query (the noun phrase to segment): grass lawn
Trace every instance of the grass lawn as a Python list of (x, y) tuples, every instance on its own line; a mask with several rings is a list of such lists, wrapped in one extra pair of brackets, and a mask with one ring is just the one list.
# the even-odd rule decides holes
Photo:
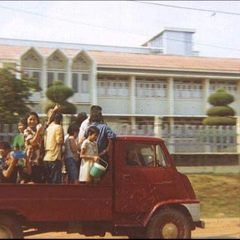
[(195, 191), (197, 198), (200, 199), (201, 207), (201, 218), (234, 217), (240, 217), (240, 174), (186, 174), (191, 182)]

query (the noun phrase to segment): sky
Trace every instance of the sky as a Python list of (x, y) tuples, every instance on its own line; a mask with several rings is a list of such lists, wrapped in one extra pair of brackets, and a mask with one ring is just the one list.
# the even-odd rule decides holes
[(33, 40), (103, 45), (120, 46), (133, 46), (138, 47), (162, 31), (166, 28), (180, 28), (194, 30), (193, 39), (193, 51), (199, 51), (199, 55), (209, 57), (240, 58), (240, 1), (0, 1), (0, 38), (7, 38)]

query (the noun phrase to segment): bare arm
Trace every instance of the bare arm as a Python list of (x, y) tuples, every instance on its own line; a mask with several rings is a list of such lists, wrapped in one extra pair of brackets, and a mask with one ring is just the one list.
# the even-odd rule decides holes
[(8, 168), (2, 171), (4, 177), (9, 178), (11, 176), (12, 172), (18, 161), (14, 158), (13, 159), (12, 153), (11, 151), (10, 156), (11, 157), (7, 160)]
[(97, 162), (99, 157), (97, 156), (85, 155), (86, 153), (86, 148), (82, 148), (80, 154), (80, 158), (83, 158), (87, 160), (94, 160), (92, 161)]
[(44, 127), (41, 125), (37, 130), (36, 134), (29, 140), (29, 144), (33, 146), (39, 144), (41, 136), (42, 135), (44, 131)]
[(79, 141), (77, 144), (76, 141), (74, 138), (75, 137), (69, 137), (70, 145), (72, 152), (75, 153), (77, 152), (80, 145), (79, 146)]

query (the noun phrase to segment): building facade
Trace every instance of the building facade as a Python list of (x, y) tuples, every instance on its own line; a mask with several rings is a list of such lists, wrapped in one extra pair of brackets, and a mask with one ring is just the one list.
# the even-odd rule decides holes
[[(207, 101), (210, 94), (221, 88), (225, 88), (236, 100), (230, 105), (236, 112), (236, 116), (240, 116), (240, 59), (199, 57), (192, 49), (192, 38), (193, 30), (185, 30), (167, 29), (138, 48), (59, 43), (8, 39), (0, 39), (0, 67), (13, 67), (25, 72), (31, 77), (36, 78), (42, 90), (33, 93), (30, 100), (35, 103), (35, 109), (38, 113), (43, 114), (47, 100), (45, 93), (46, 89), (56, 80), (61, 80), (65, 85), (70, 87), (74, 90), (74, 94), (68, 101), (75, 104), (78, 112), (84, 111), (88, 113), (92, 104), (102, 105), (106, 121), (110, 124), (118, 123), (123, 125), (140, 126), (146, 124), (152, 125), (157, 124), (165, 124), (170, 126), (177, 124), (201, 125), (202, 120), (206, 115), (206, 111), (210, 106)], [(169, 42), (158, 46), (156, 42), (161, 43), (165, 35), (172, 36), (168, 41), (179, 38), (179, 46), (175, 45), (169, 50), (163, 46), (171, 46)], [(155, 51), (156, 47), (160, 50)], [(134, 127), (131, 131), (134, 133)]]

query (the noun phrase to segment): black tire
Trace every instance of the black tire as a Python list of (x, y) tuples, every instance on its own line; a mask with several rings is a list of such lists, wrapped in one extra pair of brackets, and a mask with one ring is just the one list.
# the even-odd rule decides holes
[(23, 231), (20, 224), (18, 220), (13, 217), (15, 216), (11, 216), (6, 214), (0, 214), (0, 239), (23, 239)]
[(147, 227), (147, 234), (146, 238), (151, 239), (164, 239), (168, 238), (173, 239), (190, 239), (191, 237), (191, 225), (189, 220), (183, 213), (178, 210), (170, 208), (165, 208), (158, 212), (151, 218)]

